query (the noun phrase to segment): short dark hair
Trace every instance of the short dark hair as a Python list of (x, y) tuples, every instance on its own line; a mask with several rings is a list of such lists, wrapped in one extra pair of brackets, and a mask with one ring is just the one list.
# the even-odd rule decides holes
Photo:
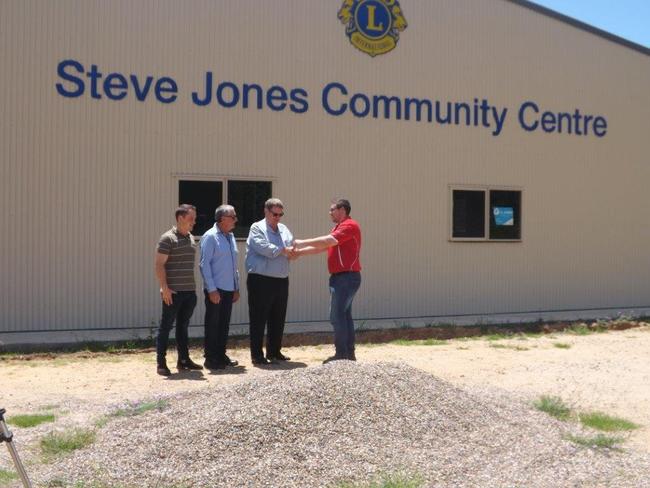
[(334, 204), (337, 208), (341, 208), (345, 209), (346, 213), (346, 215), (350, 215), (351, 211), (351, 207), (350, 202), (346, 199), (338, 198), (336, 198), (332, 200), (332, 204)]
[(178, 206), (175, 212), (175, 217), (177, 221), (180, 216), (185, 216), (191, 211), (195, 211), (196, 213), (196, 207), (190, 204), (182, 204)]

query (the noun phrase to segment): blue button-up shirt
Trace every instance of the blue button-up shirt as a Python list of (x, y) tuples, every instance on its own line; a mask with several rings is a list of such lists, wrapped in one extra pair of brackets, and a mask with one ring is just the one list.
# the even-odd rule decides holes
[(289, 274), (289, 261), (287, 257), (281, 253), (283, 249), (292, 245), (294, 240), (293, 235), (285, 225), (281, 223), (278, 224), (278, 231), (274, 231), (268, 223), (264, 219), (252, 224), (247, 240), (247, 244), (245, 264), (248, 273), (253, 273), (276, 278), (286, 278)]
[(202, 236), (200, 244), (201, 253), (200, 264), (200, 269), (204, 283), (204, 287), (209, 293), (219, 289), (226, 291), (235, 291), (239, 290), (239, 274), (237, 266), (238, 256), (238, 252), (235, 238), (232, 233), (224, 234), (216, 224)]

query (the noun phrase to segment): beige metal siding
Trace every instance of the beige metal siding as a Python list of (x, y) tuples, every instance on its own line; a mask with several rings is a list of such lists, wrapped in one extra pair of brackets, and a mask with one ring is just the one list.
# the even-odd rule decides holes
[[(1, 198), (8, 227), (2, 246), (1, 331), (128, 327), (146, 326), (157, 322), (160, 307), (152, 265), (157, 237), (171, 225), (179, 175), (274, 178), (274, 193), (286, 203), (285, 221), (297, 237), (320, 235), (331, 229), (327, 211), (332, 195), (348, 196), (364, 232), (363, 282), (354, 314), (363, 319), (650, 305), (650, 206), (647, 198), (650, 104), (650, 57), (504, 0), (401, 1), (409, 25), (393, 52), (372, 59), (351, 46), (336, 16), (340, 2), (282, 0), (192, 1), (68, 1), (4, 0), (0, 6), (0, 104)], [(320, 106), (320, 90), (330, 81), (341, 82), (354, 92), (471, 102), (475, 96), (510, 109), (503, 134), (494, 138), (488, 129), (327, 115)], [(523, 230), (521, 243), (461, 243), (449, 241), (449, 186), (453, 184), (516, 186), (523, 189)], [(57, 64), (65, 58), (96, 65), (104, 72), (172, 77), (179, 84), (179, 99), (171, 104), (135, 100), (131, 91), (123, 101), (64, 98), (56, 93)], [(308, 89), (310, 109), (305, 114), (191, 104), (189, 94), (202, 87), (204, 72), (213, 71), (214, 80)], [(610, 126), (606, 138), (523, 132), (516, 122), (516, 108), (528, 99), (545, 109), (605, 115)], [(328, 295), (324, 257), (312, 257), (292, 265), (289, 321), (327, 320)], [(246, 295), (234, 311), (233, 322), (247, 322)], [(203, 307), (198, 307), (192, 322), (201, 324)]]

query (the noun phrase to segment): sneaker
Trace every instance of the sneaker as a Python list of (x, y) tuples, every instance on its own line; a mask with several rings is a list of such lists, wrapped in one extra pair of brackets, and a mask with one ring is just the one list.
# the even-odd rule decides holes
[(202, 366), (194, 362), (190, 359), (188, 359), (190, 358), (182, 360), (178, 360), (177, 364), (177, 368), (179, 371), (182, 370), (202, 370), (203, 368)]
[(170, 376), (171, 372), (165, 363), (162, 363), (157, 365), (157, 374), (163, 376)]

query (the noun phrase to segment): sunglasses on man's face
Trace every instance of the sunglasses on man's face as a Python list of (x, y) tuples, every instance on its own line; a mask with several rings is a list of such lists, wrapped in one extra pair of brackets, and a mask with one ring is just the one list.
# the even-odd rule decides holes
[(284, 214), (283, 212), (278, 213), (274, 212), (271, 212), (272, 216), (276, 218), (279, 218), (285, 215)]

